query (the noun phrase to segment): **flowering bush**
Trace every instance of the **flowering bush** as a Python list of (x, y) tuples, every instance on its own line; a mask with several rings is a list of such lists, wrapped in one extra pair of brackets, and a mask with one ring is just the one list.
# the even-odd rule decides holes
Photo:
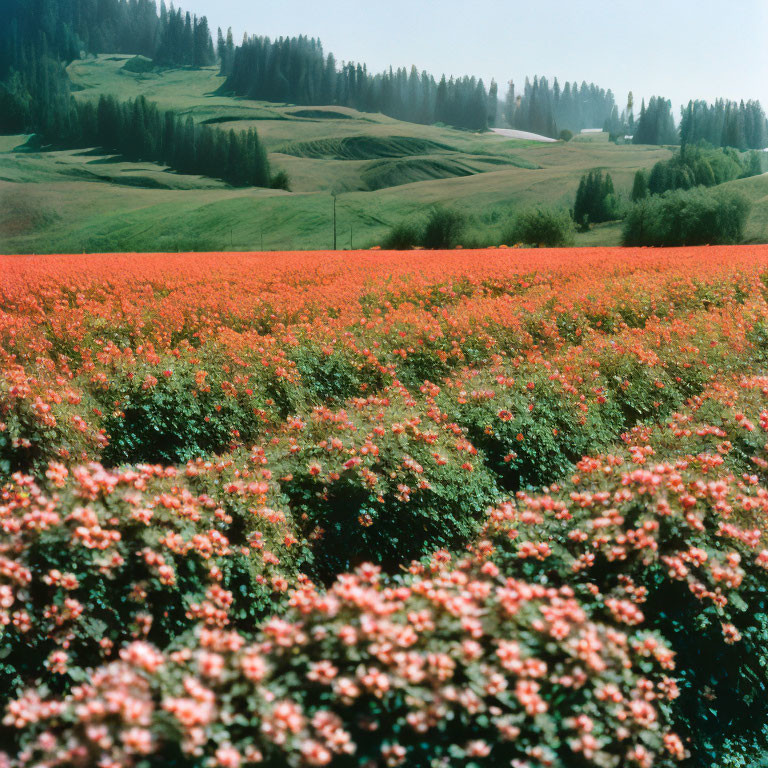
[(465, 563), (452, 566), (448, 554), (439, 552), (426, 572), (389, 587), (372, 565), (343, 577), (324, 595), (308, 582), (291, 596), (291, 611), (266, 623), (257, 638), (249, 639), (210, 620), (185, 645), (165, 655), (140, 640), (125, 646), (117, 661), (96, 671), (66, 699), (44, 699), (31, 691), (9, 707), (6, 723), (28, 731), (19, 765), (68, 765), (87, 759), (101, 765), (129, 765), (160, 749), (167, 738), (178, 739), (183, 753), (223, 767), (285, 760), (294, 765), (316, 766), (329, 764), (428, 765), (438, 757), (457, 765), (492, 765), (511, 760), (525, 765), (614, 764), (661, 765), (684, 757), (683, 743), (668, 727), (669, 704), (678, 694), (672, 677), (674, 657), (661, 639), (647, 632), (623, 631), (591, 621), (569, 588), (547, 588), (500, 577), (492, 563), (476, 570)]
[[(717, 759), (727, 734), (739, 733), (758, 738), (768, 717), (765, 640), (768, 623), (768, 553), (763, 534), (768, 516), (768, 492), (754, 471), (745, 471), (745, 461), (764, 474), (768, 425), (768, 378), (743, 379), (735, 389), (716, 387), (694, 403), (689, 412), (676, 414), (664, 429), (637, 429), (625, 436), (626, 448), (617, 453), (582, 459), (570, 481), (543, 494), (518, 493), (515, 500), (492, 510), (477, 552), (484, 559), (493, 551), (495, 560), (505, 573), (519, 573), (529, 580), (567, 584), (579, 594), (593, 594), (596, 583), (603, 594), (588, 602), (591, 617), (659, 630), (676, 652), (682, 695), (676, 711), (697, 759)], [(667, 452), (675, 444), (678, 456)]]
[(768, 265), (765, 248), (657, 251), (487, 251), (475, 260), (464, 254), (284, 254), (278, 259), (245, 254), (0, 258), (0, 702), (5, 712), (0, 740), (13, 766), (240, 765), (370, 765), (657, 766), (676, 760), (728, 766), (767, 749), (768, 556), (764, 537), (768, 482), (768, 382), (765, 378)]
[(63, 464), (51, 463), (45, 488), (30, 476), (17, 473), (0, 493), (0, 647), (2, 651), (3, 701), (18, 684), (46, 677), (48, 689), (61, 691), (84, 677), (82, 669), (101, 659), (112, 660), (123, 643), (133, 637), (164, 647), (203, 618), (253, 629), (259, 619), (278, 605), (306, 551), (294, 535), (289, 515), (267, 506), (271, 492), (268, 470), (232, 471), (230, 462), (191, 464), (184, 471), (148, 465), (113, 473), (95, 464), (67, 469)]

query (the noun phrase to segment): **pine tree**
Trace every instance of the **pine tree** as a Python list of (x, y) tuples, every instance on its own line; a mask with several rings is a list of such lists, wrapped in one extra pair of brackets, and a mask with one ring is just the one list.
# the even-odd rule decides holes
[(487, 122), (490, 127), (496, 125), (498, 114), (498, 86), (494, 78), (492, 79), (488, 96), (488, 117)]
[(505, 100), (504, 109), (504, 118), (506, 123), (510, 128), (514, 127), (515, 123), (516, 102), (515, 95), (515, 86), (513, 81), (509, 81), (508, 85), (508, 89)]
[(648, 177), (646, 171), (641, 169), (637, 171), (634, 177), (633, 185), (631, 195), (632, 202), (637, 202), (644, 199), (648, 196)]

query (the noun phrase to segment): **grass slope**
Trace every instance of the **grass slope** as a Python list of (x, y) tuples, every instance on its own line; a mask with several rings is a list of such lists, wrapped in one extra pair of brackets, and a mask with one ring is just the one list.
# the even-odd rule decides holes
[[(178, 174), (151, 163), (129, 163), (91, 151), (28, 151), (25, 137), (0, 137), (0, 253), (23, 253), (102, 251), (321, 249), (333, 244), (331, 194), (336, 193), (339, 247), (366, 247), (378, 243), (393, 222), (421, 215), (427, 206), (438, 203), (457, 207), (470, 218), (469, 235), (480, 245), (497, 236), (517, 209), (538, 204), (571, 206), (580, 177), (587, 169), (609, 169), (618, 191), (628, 193), (635, 172), (671, 155), (665, 147), (617, 146), (605, 141), (542, 143), (509, 139), (492, 133), (477, 134), (440, 126), (421, 126), (337, 106), (307, 108), (237, 99), (221, 94), (222, 79), (215, 68), (132, 72), (131, 56), (106, 55), (72, 63), (69, 69), (79, 99), (97, 100), (104, 92), (127, 98), (144, 94), (148, 99), (228, 131), (257, 127), (274, 167), (289, 172), (293, 192), (232, 188), (215, 180)], [(749, 229), (750, 239), (763, 239), (768, 219), (768, 176), (739, 183), (756, 203)], [(578, 237), (577, 245), (613, 245), (619, 243), (620, 227), (606, 224)]]

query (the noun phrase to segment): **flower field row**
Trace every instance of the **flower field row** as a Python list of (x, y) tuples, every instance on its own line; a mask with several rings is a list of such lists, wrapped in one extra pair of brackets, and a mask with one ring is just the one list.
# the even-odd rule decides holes
[(489, 251), (473, 261), (470, 254), (336, 254), (230, 255), (3, 258), (0, 262), (0, 702), (5, 712), (0, 738), (11, 766), (480, 765), (719, 765), (765, 747), (768, 548), (763, 531), (768, 504), (768, 248), (720, 248), (667, 251)]

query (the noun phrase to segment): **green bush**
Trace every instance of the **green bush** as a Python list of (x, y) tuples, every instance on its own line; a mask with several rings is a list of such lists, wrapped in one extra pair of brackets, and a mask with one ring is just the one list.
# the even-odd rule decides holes
[[(494, 477), (472, 444), (448, 430), (424, 429), (417, 425), (428, 422), (422, 409), (393, 402), (384, 406), (385, 398), (373, 398), (372, 402), (359, 402), (354, 409), (335, 412), (320, 408), (301, 428), (276, 438), (265, 453), (276, 476), (284, 479), (280, 487), (304, 538), (312, 542), (313, 576), (323, 581), (364, 562), (375, 562), (396, 573), (402, 563), (439, 549), (460, 546), (476, 533), (486, 507), (500, 497)], [(384, 428), (379, 417), (387, 407), (391, 426)], [(334, 425), (334, 439), (328, 439), (329, 425)]]
[(671, 159), (657, 162), (652, 168), (648, 181), (648, 189), (651, 194), (661, 194), (667, 191), (678, 189), (690, 189), (697, 186), (709, 187), (755, 174), (761, 166), (758, 155), (756, 167), (753, 156), (757, 153), (744, 157), (734, 148), (714, 148), (703, 142), (695, 146), (687, 145), (681, 148)]
[[(230, 623), (251, 631), (262, 617), (282, 605), (282, 590), (274, 591), (273, 579), (295, 576), (305, 551), (293, 535), (294, 528), (287, 514), (264, 507), (277, 497), (267, 472), (253, 472), (246, 483), (228, 461), (194, 463), (181, 470), (145, 465), (125, 471), (110, 471), (95, 463), (69, 471), (61, 464), (51, 462), (45, 483), (34, 482), (31, 477), (17, 475), (3, 487), (4, 520), (31, 520), (45, 510), (47, 524), (22, 526), (5, 536), (5, 552), (15, 552), (16, 566), (25, 576), (10, 589), (5, 578), (2, 584), (4, 599), (14, 596), (14, 610), (23, 610), (30, 620), (2, 627), (0, 650), (0, 708), (2, 712), (18, 681), (45, 678), (49, 690), (61, 692), (84, 680), (84, 669), (112, 657), (113, 649), (138, 636), (163, 648), (196, 624), (204, 612), (228, 607)], [(62, 669), (51, 669), (54, 653), (66, 663)], [(0, 725), (0, 744), (9, 745)], [(0, 556), (5, 568), (10, 561)]]
[(426, 220), (419, 222), (401, 222), (393, 226), (382, 243), (383, 248), (389, 250), (406, 250), (416, 247), (441, 250), (453, 248), (460, 244), (460, 240), (466, 228), (466, 217), (457, 211), (439, 206), (435, 206), (428, 212)]
[(504, 233), (503, 240), (507, 243), (521, 243), (532, 246), (543, 247), (568, 247), (573, 244), (575, 231), (573, 221), (569, 213), (563, 210), (539, 207), (522, 213), (518, 216), (511, 229)]
[(678, 190), (638, 201), (630, 210), (624, 224), (623, 241), (624, 246), (687, 246), (725, 244), (737, 244), (743, 240), (745, 227), (750, 208), (750, 202), (740, 193), (725, 189), (708, 190), (703, 187), (689, 190)]
[(466, 220), (463, 214), (457, 211), (441, 207), (435, 207), (430, 211), (424, 228), (422, 244), (427, 249), (449, 249), (456, 246), (466, 226)]
[(128, 72), (142, 74), (148, 73), (152, 72), (155, 68), (154, 62), (150, 59), (142, 55), (138, 55), (133, 58), (128, 60), (123, 66), (122, 69)]
[(287, 191), (291, 191), (291, 182), (289, 174), (285, 170), (281, 170), (271, 176), (270, 187), (273, 189), (279, 189)]
[[(103, 394), (105, 417), (103, 423), (109, 442), (102, 452), (102, 460), (109, 466), (140, 462), (174, 464), (214, 453), (222, 453), (241, 440), (253, 442), (263, 427), (254, 416), (254, 409), (261, 411), (271, 408), (258, 388), (245, 392), (236, 392), (221, 369), (212, 368), (210, 375), (184, 360), (173, 360), (163, 371), (153, 367), (130, 377), (120, 378)], [(271, 394), (278, 410), (289, 411), (295, 404), (282, 396), (276, 386)]]
[(423, 238), (423, 234), (420, 227), (414, 223), (404, 222), (400, 222), (392, 227), (382, 243), (382, 247), (387, 250), (407, 250), (419, 246)]

